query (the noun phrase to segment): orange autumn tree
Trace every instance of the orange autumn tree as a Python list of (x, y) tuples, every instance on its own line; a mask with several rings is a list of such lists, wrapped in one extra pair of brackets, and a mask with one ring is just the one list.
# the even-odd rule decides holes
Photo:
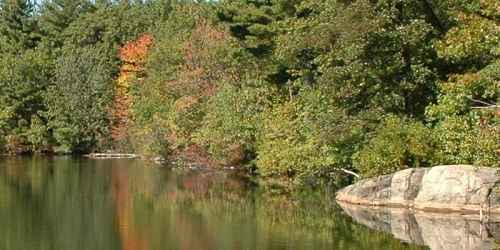
[(209, 164), (209, 155), (196, 139), (197, 133), (203, 125), (203, 120), (211, 99), (216, 95), (221, 87), (232, 82), (238, 82), (239, 70), (229, 59), (233, 51), (230, 47), (233, 41), (225, 29), (212, 23), (204, 17), (185, 17), (190, 20), (188, 25), (176, 28), (166, 26), (155, 38), (155, 49), (149, 52), (144, 80), (134, 87), (133, 104), (131, 110), (133, 123), (132, 130), (134, 135), (129, 141), (133, 148), (142, 155), (155, 157), (160, 155), (164, 157), (172, 156), (201, 162), (205, 165)]
[(228, 82), (238, 82), (235, 70), (225, 59), (228, 54), (228, 47), (230, 43), (230, 38), (228, 33), (205, 18), (199, 18), (196, 21), (188, 37), (183, 41), (178, 44), (177, 52), (182, 62), (177, 65), (174, 76), (163, 86), (168, 90), (173, 106), (170, 115), (168, 140), (173, 145), (183, 145), (183, 147), (177, 148), (173, 148), (176, 155), (181, 155), (191, 161), (201, 163), (204, 165), (211, 165), (215, 163), (209, 159), (208, 153), (193, 140), (193, 137), (202, 125), (205, 110), (211, 98), (216, 95), (222, 85)]
[(140, 81), (144, 72), (144, 65), (146, 60), (147, 54), (153, 43), (153, 37), (149, 34), (144, 34), (136, 40), (126, 43), (119, 51), (119, 57), (122, 62), (119, 76), (116, 81), (113, 107), (111, 116), (112, 118), (113, 124), (111, 128), (111, 135), (114, 141), (117, 142), (123, 141), (127, 136), (127, 131), (130, 125), (130, 110), (132, 102), (132, 98), (128, 90), (135, 79)]

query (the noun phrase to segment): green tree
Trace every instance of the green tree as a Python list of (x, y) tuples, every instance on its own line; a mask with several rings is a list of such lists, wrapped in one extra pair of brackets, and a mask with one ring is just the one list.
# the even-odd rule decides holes
[(318, 87), (303, 89), (293, 101), (278, 104), (262, 113), (262, 120), (258, 130), (257, 151), (257, 167), (259, 172), (265, 176), (280, 177), (288, 177), (296, 180), (300, 183), (305, 180), (318, 179), (330, 181), (336, 177), (351, 175), (355, 175), (351, 160), (352, 155), (363, 140), (363, 135), (369, 124), (369, 116), (364, 120), (359, 117), (349, 117), (347, 111), (334, 106), (333, 100)]
[[(29, 145), (29, 141), (26, 136), (35, 120), (38, 121), (42, 119), (42, 114), (45, 110), (44, 96), (49, 83), (52, 67), (51, 62), (43, 51), (35, 50), (29, 50), (20, 55), (4, 54), (0, 59), (0, 106), (3, 112), (0, 118), (0, 134), (10, 135), (22, 144)], [(23, 151), (29, 148), (24, 148)]]
[(276, 93), (276, 90), (271, 88), (259, 88), (243, 87), (241, 88), (227, 84), (220, 89), (216, 95), (210, 98), (205, 109), (206, 114), (203, 120), (202, 126), (196, 135), (196, 142), (208, 148), (208, 150), (216, 159), (225, 164), (232, 165), (244, 163), (248, 163), (255, 158), (256, 152), (256, 139), (261, 119), (261, 113), (267, 108), (271, 106), (273, 97)]
[(46, 99), (48, 110), (46, 114), (56, 145), (56, 151), (65, 153), (76, 152), (87, 152), (98, 147), (104, 147), (108, 138), (109, 121), (107, 113), (112, 100), (112, 83), (110, 65), (104, 53), (98, 47), (88, 46), (84, 48), (75, 48), (69, 47), (65, 48), (63, 56), (58, 59), (54, 78)]
[(433, 126), (438, 144), (436, 145), (437, 155), (436, 164), (454, 164), (459, 163), (489, 166), (498, 166), (500, 149), (499, 138), (500, 125), (498, 115), (498, 108), (500, 101), (500, 60), (500, 32), (497, 20), (499, 16), (498, 11), (499, 5), (498, 1), (475, 1), (459, 1), (448, 4), (448, 15), (450, 19), (449, 31), (439, 40), (435, 43), (439, 58), (447, 68), (448, 75), (439, 85), (439, 95), (436, 103), (427, 107), (427, 121)]
[(475, 164), (487, 166), (498, 166), (500, 142), (500, 121), (498, 115), (498, 106), (500, 102), (500, 61), (496, 61), (477, 72), (472, 73), (453, 75), (448, 81), (441, 84), (441, 89), (437, 104), (428, 106), (427, 113), (427, 119), (434, 127), (436, 140), (440, 143), (435, 146), (438, 151), (436, 162), (440, 164), (454, 164), (458, 163), (469, 164)]
[(81, 15), (82, 15), (93, 10), (93, 6), (91, 2), (84, 0), (48, 0), (42, 2), (40, 18), (40, 27), (51, 48), (62, 48), (64, 39), (63, 33), (66, 28)]
[(30, 0), (2, 0), (0, 3), (0, 33), (5, 43), (1, 44), (3, 48), (0, 51), (10, 48), (10, 51), (15, 52), (22, 50), (36, 47), (37, 44), (40, 40), (40, 35), (35, 13), (35, 3)]
[(361, 0), (345, 3), (334, 1), (306, 1), (299, 6), (296, 17), (285, 22), (286, 32), (279, 40), (278, 55), (289, 64), (289, 73), (297, 78), (293, 86), (299, 87), (313, 84), (330, 85), (331, 97), (336, 99), (338, 104), (354, 113), (368, 109), (376, 109), (423, 118), (424, 111), (427, 104), (434, 100), (435, 87), (438, 77), (435, 70), (436, 64), (436, 57), (432, 47), (432, 42), (437, 32), (435, 27), (426, 20), (421, 1), (405, 1), (403, 6), (399, 6), (396, 1), (381, 1), (373, 2)]
[(222, 22), (227, 24), (230, 34), (239, 41), (239, 45), (244, 50), (235, 52), (234, 57), (247, 57), (247, 54), (252, 57), (254, 71), (256, 76), (260, 79), (279, 86), (285, 86), (290, 77), (285, 66), (282, 62), (275, 60), (273, 55), (276, 48), (276, 37), (281, 31), (277, 25), (278, 21), (285, 20), (295, 12), (295, 5), (301, 0), (277, 0), (273, 1), (269, 0), (238, 0), (236, 1), (222, 1), (216, 10), (217, 19)]

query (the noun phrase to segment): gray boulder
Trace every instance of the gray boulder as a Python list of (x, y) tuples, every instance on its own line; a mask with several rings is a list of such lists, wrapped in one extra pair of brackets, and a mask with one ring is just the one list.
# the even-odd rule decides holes
[(336, 200), (354, 204), (400, 207), (406, 207), (421, 210), (446, 211), (475, 212), (483, 211), (488, 213), (500, 213), (500, 177), (495, 168), (477, 167), (469, 165), (449, 165), (447, 166), (438, 166), (431, 168), (415, 168), (403, 170), (390, 175), (386, 175), (362, 180), (338, 191), (336, 195)]

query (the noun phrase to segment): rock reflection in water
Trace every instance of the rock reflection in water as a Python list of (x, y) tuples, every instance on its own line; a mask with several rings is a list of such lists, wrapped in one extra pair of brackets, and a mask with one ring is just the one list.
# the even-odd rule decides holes
[(375, 230), (391, 233), (394, 237), (405, 242), (427, 246), (434, 250), (462, 250), (497, 249), (499, 245), (495, 241), (500, 239), (500, 221), (496, 218), (492, 218), (490, 223), (480, 223), (478, 215), (445, 214), (424, 212), (415, 212), (402, 208), (372, 207), (339, 203), (345, 213), (352, 217), (357, 222)]

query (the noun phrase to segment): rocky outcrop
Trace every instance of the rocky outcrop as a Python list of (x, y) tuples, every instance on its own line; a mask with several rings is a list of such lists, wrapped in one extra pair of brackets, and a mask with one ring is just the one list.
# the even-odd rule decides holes
[(339, 204), (347, 215), (351, 217), (357, 222), (377, 231), (381, 231), (392, 234), (396, 238), (402, 241), (418, 245), (427, 246), (433, 250), (469, 250), (496, 249), (498, 240), (500, 240), (500, 223), (493, 220), (488, 223), (481, 223), (479, 220), (479, 215), (467, 215), (452, 213), (447, 214), (427, 212), (415, 212), (405, 208), (371, 207), (350, 204), (339, 202)]
[(397, 207), (406, 207), (421, 210), (473, 212), (500, 213), (500, 177), (495, 168), (479, 167), (467, 165), (451, 165), (447, 166), (438, 166), (431, 168), (416, 168), (403, 170), (390, 175), (386, 175), (362, 180), (338, 191), (336, 196), (337, 200), (353, 204), (374, 205)]

